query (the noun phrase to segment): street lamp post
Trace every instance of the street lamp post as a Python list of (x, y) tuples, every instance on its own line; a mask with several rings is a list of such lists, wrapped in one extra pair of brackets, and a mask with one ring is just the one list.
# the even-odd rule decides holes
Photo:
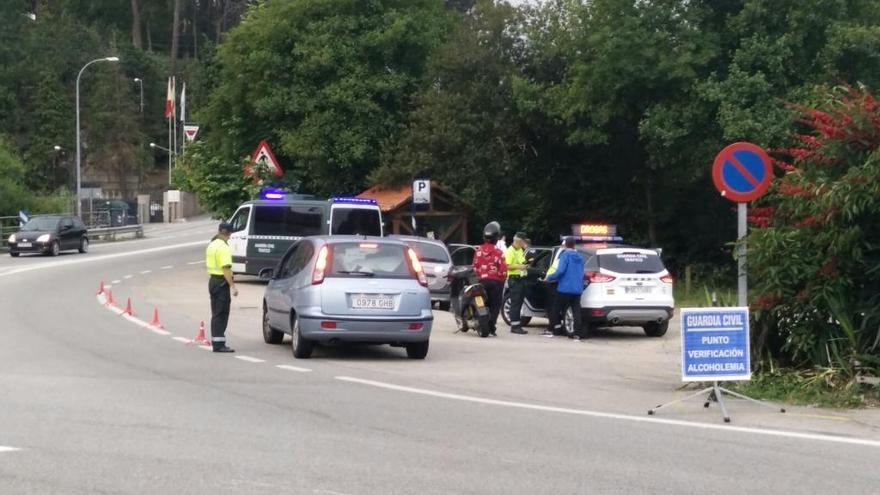
[(76, 80), (76, 89), (75, 93), (76, 107), (76, 212), (77, 216), (81, 217), (81, 157), (80, 102), (80, 78), (86, 68), (95, 63), (100, 62), (119, 62), (119, 57), (106, 57), (93, 60), (85, 64), (78, 73)]
[(143, 116), (144, 111), (144, 107), (143, 80), (140, 78), (134, 78), (134, 80), (133, 81), (139, 84), (140, 92), (140, 111)]
[(176, 155), (174, 151), (170, 149), (160, 146), (153, 142), (149, 143), (150, 148), (155, 149), (159, 149), (165, 151), (169, 156), (168, 180), (169, 186), (171, 185), (171, 178), (172, 158)]
[(54, 145), (53, 148), (54, 152), (52, 172), (50, 181), (52, 190), (53, 190), (57, 187), (58, 169), (59, 155), (62, 153), (63, 149), (60, 145)]

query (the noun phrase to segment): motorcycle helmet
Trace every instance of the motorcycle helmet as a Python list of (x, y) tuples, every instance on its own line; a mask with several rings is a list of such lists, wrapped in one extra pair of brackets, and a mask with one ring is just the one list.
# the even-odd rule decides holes
[(501, 227), (497, 220), (489, 223), (485, 226), (483, 230), (483, 234), (484, 240), (489, 241), (495, 243), (499, 240), (501, 232)]

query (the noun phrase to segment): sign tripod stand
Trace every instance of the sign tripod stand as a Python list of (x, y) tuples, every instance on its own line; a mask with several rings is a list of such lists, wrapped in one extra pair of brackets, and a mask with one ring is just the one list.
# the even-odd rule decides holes
[(704, 408), (708, 408), (713, 401), (718, 403), (725, 423), (729, 423), (731, 419), (723, 400), (723, 393), (784, 413), (785, 409), (727, 389), (719, 385), (719, 380), (749, 380), (751, 376), (748, 299), (747, 294), (747, 248), (745, 239), (747, 234), (747, 203), (763, 196), (769, 188), (773, 178), (769, 157), (763, 149), (751, 143), (739, 142), (725, 147), (715, 158), (712, 169), (713, 183), (724, 198), (737, 203), (738, 244), (737, 248), (738, 282), (737, 286), (738, 308), (686, 308), (681, 310), (682, 332), (682, 381), (711, 381), (712, 385), (682, 398), (648, 409), (648, 415), (653, 415), (659, 409), (709, 393), (704, 403)]
[(720, 386), (718, 382), (714, 381), (712, 386), (702, 389), (688, 396), (658, 405), (648, 411), (648, 415), (653, 415), (658, 409), (689, 400), (707, 393), (708, 394), (703, 405), (704, 408), (709, 408), (711, 402), (717, 402), (720, 408), (724, 422), (729, 423), (731, 419), (721, 395), (725, 393), (730, 395), (756, 404), (770, 409), (777, 410), (781, 413), (786, 413), (785, 409), (741, 394)]

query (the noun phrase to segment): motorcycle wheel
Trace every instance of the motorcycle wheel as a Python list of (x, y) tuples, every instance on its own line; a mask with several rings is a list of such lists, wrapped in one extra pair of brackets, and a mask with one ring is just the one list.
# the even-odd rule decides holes
[(490, 327), (489, 316), (487, 315), (478, 317), (478, 328), (480, 338), (485, 338), (489, 336), (490, 332)]

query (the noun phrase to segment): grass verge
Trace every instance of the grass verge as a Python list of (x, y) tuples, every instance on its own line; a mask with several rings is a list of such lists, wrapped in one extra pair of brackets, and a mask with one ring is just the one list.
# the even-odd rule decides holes
[(771, 372), (753, 374), (752, 381), (731, 383), (727, 384), (731, 389), (757, 399), (789, 404), (803, 405), (842, 409), (846, 408), (875, 407), (880, 406), (880, 386), (859, 383), (853, 378), (845, 377), (839, 370), (828, 368), (818, 368), (810, 370), (781, 369)]

